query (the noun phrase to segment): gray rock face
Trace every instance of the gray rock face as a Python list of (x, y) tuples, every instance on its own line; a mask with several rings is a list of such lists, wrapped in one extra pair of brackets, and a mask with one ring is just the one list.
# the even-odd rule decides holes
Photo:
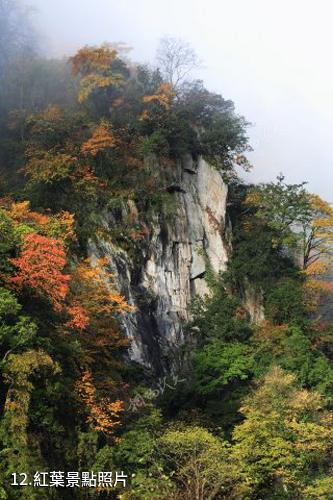
[(126, 315), (122, 320), (123, 329), (131, 342), (129, 353), (130, 358), (156, 373), (167, 373), (176, 365), (179, 348), (184, 342), (184, 325), (190, 318), (190, 303), (195, 295), (203, 295), (208, 292), (205, 276), (208, 265), (216, 273), (225, 270), (229, 251), (226, 234), (226, 213), (227, 187), (218, 171), (200, 158), (196, 163), (191, 158), (187, 158), (180, 162), (175, 173), (175, 187), (174, 191), (176, 214), (169, 221), (160, 214), (156, 215), (151, 225), (149, 240), (142, 252), (143, 263), (139, 268), (125, 251), (105, 241), (100, 241), (91, 247), (91, 254), (97, 257), (109, 255), (112, 263), (113, 282), (135, 308), (135, 312)]

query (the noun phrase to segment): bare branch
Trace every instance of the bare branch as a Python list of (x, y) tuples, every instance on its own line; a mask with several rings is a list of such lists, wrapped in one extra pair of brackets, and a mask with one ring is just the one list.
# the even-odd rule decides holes
[(169, 37), (165, 37), (160, 40), (160, 45), (157, 51), (157, 60), (161, 71), (166, 80), (176, 89), (182, 83), (192, 70), (200, 66), (200, 62), (195, 52), (188, 43), (180, 39)]

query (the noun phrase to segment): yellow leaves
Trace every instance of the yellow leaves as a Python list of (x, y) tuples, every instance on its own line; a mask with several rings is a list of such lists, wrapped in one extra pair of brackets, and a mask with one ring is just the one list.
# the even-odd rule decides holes
[(294, 396), (290, 402), (291, 413), (293, 414), (295, 413), (300, 414), (304, 411), (309, 411), (320, 410), (322, 406), (322, 399), (319, 393), (315, 392), (311, 392), (305, 389), (301, 389), (294, 392)]
[(85, 371), (81, 379), (77, 384), (77, 390), (82, 400), (85, 404), (89, 412), (87, 422), (92, 423), (97, 431), (99, 431), (109, 435), (112, 435), (114, 428), (120, 425), (120, 415), (124, 410), (124, 404), (121, 400), (111, 401), (108, 397), (98, 398), (96, 389), (93, 383), (92, 375), (90, 371)]
[(33, 373), (43, 368), (49, 368), (55, 373), (59, 372), (59, 366), (52, 359), (49, 355), (42, 351), (29, 350), (21, 354), (12, 354), (8, 356), (8, 361), (5, 368), (4, 377), (7, 383), (14, 384), (18, 386), (24, 386), (28, 389), (32, 389), (32, 385), (29, 378)]
[(108, 259), (103, 258), (97, 260), (93, 266), (90, 258), (86, 259), (79, 263), (72, 274), (71, 289), (71, 295), (72, 297), (70, 305), (67, 309), (70, 318), (66, 325), (67, 327), (81, 330), (85, 330), (90, 326), (97, 329), (103, 330), (101, 323), (106, 320), (109, 324), (108, 330), (110, 337), (114, 334), (110, 321), (117, 314), (122, 314), (133, 311), (133, 307), (129, 306), (124, 297), (112, 290), (111, 286), (107, 283), (108, 277), (104, 267), (108, 264)]
[(50, 105), (42, 112), (38, 115), (37, 116), (39, 120), (41, 120), (49, 122), (58, 122), (59, 120), (62, 116), (62, 112), (59, 106), (55, 105)]
[(328, 202), (327, 202), (321, 198), (317, 195), (311, 194), (310, 197), (310, 202), (313, 208), (314, 208), (325, 217), (329, 217), (333, 218), (333, 209)]
[[(315, 247), (317, 253), (327, 254), (329, 249), (333, 246), (333, 209), (328, 202), (324, 201), (317, 195), (310, 195), (310, 200), (313, 211), (313, 218), (311, 226), (313, 242), (321, 242)], [(311, 261), (311, 253), (310, 255), (310, 263)]]
[(21, 354), (10, 354), (6, 363), (3, 376), (6, 383), (10, 385), (6, 398), (4, 409), (4, 414), (7, 420), (9, 433), (12, 434), (17, 444), (25, 446), (29, 440), (26, 432), (29, 421), (28, 413), (31, 394), (33, 387), (30, 377), (37, 374), (43, 374), (44, 378), (46, 373), (55, 374), (60, 372), (60, 368), (58, 364), (54, 362), (48, 354), (40, 350), (29, 350)]
[(72, 72), (74, 76), (80, 75), (86, 75), (95, 72), (103, 70), (108, 70), (114, 61), (117, 57), (117, 51), (107, 44), (103, 44), (102, 46), (98, 47), (89, 47), (87, 46), (80, 49), (75, 56), (73, 56), (70, 60), (72, 67)]
[(98, 259), (94, 265), (92, 265), (91, 259), (84, 259), (77, 267), (73, 275), (74, 282), (78, 285), (77, 293), (80, 298), (79, 303), (85, 307), (88, 312), (97, 317), (105, 315), (109, 315), (113, 316), (117, 313), (131, 312), (134, 308), (128, 305), (124, 297), (112, 291), (109, 284), (107, 283), (108, 277), (105, 267), (108, 261), (105, 259)]
[(96, 156), (99, 153), (116, 146), (116, 141), (114, 137), (110, 132), (109, 126), (103, 122), (95, 128), (90, 139), (83, 143), (81, 147), (81, 154), (86, 155), (91, 154), (92, 156)]
[[(143, 97), (143, 102), (147, 104), (154, 103), (158, 104), (166, 111), (170, 110), (173, 97), (175, 96), (175, 92), (172, 89), (172, 85), (165, 83), (160, 85), (155, 94)], [(150, 114), (148, 110), (144, 110), (140, 117), (140, 120), (144, 120), (150, 118)]]
[(37, 183), (43, 182), (47, 184), (67, 178), (74, 167), (75, 159), (71, 155), (64, 153), (59, 153), (45, 152), (39, 156), (34, 156), (29, 159), (24, 169), (27, 176), (29, 176), (32, 183)]
[(304, 272), (306, 276), (319, 276), (323, 275), (327, 273), (329, 268), (328, 261), (324, 261), (319, 260), (312, 262), (311, 262)]
[(325, 280), (325, 276), (329, 271), (331, 259), (325, 258), (310, 262), (303, 272), (307, 278), (303, 286), (305, 303), (306, 307), (309, 312), (315, 312), (320, 302), (325, 295), (332, 292), (332, 282)]
[(74, 229), (74, 215), (66, 211), (62, 211), (57, 214), (44, 214), (30, 210), (30, 201), (15, 202), (9, 198), (1, 200), (0, 204), (5, 211), (7, 216), (11, 219), (16, 227), (20, 229), (20, 232), (25, 233), (29, 232), (30, 227), (32, 232), (37, 232), (46, 236), (58, 239), (64, 242), (73, 241), (76, 237)]
[(305, 281), (304, 288), (304, 302), (308, 311), (311, 312), (315, 312), (319, 304), (324, 297), (333, 292), (333, 283), (330, 281), (322, 279), (318, 279), (311, 277)]
[(106, 88), (112, 85), (118, 85), (121, 80), (119, 77), (109, 76), (105, 76), (92, 74), (86, 76), (81, 79), (80, 84), (80, 88), (78, 97), (78, 101), (81, 103), (88, 99), (92, 92), (98, 89)]
[(263, 198), (261, 193), (259, 191), (253, 190), (250, 192), (249, 192), (245, 199), (245, 205), (252, 206), (259, 206), (262, 202)]
[(70, 60), (72, 67), (72, 74), (76, 76), (80, 75), (79, 102), (83, 102), (90, 96), (93, 91), (111, 86), (118, 86), (123, 81), (123, 77), (120, 74), (112, 72), (112, 64), (117, 57), (117, 51), (113, 49), (110, 45), (105, 44), (100, 47), (85, 47), (79, 50)]
[(49, 217), (45, 215), (35, 212), (30, 211), (30, 201), (24, 201), (22, 202), (12, 203), (8, 212), (9, 217), (13, 219), (15, 222), (22, 223), (32, 223), (32, 224), (44, 227), (48, 225), (49, 221)]

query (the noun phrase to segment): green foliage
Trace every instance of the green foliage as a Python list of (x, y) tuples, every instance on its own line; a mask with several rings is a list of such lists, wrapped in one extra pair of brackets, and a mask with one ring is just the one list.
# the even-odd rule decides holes
[(0, 210), (0, 255), (5, 254), (12, 250), (15, 244), (14, 235), (14, 230), (12, 220), (3, 212), (5, 211)]
[(31, 321), (29, 317), (20, 314), (22, 307), (18, 302), (16, 297), (9, 291), (3, 288), (0, 288), (0, 368), (4, 363), (8, 355), (12, 352), (29, 346), (36, 334), (37, 328), (36, 324)]
[(142, 429), (132, 430), (127, 432), (118, 446), (114, 454), (114, 459), (116, 463), (126, 464), (127, 469), (130, 470), (135, 471), (137, 466), (144, 467), (152, 462), (152, 456), (154, 448), (154, 441), (149, 431)]
[(219, 280), (217, 284), (213, 288), (211, 296), (207, 296), (203, 299), (195, 299), (193, 306), (193, 310), (194, 318), (191, 326), (199, 332), (201, 337), (205, 339), (210, 338), (216, 338), (228, 341), (235, 340), (246, 340), (251, 334), (251, 328), (247, 319), (242, 313), (243, 311), (240, 300), (233, 296), (227, 294), (223, 281)]
[(167, 431), (159, 440), (159, 453), (163, 458), (164, 466), (168, 473), (184, 492), (186, 498), (195, 498), (196, 492), (200, 492), (198, 498), (212, 499), (216, 498), (218, 493), (222, 491), (229, 485), (233, 475), (233, 468), (228, 459), (228, 446), (205, 429), (198, 427), (190, 427), (185, 429), (180, 427)]
[(291, 324), (289, 323), (303, 324), (306, 317), (306, 312), (304, 302), (304, 292), (302, 288), (302, 280), (285, 279), (278, 282), (276, 286), (269, 291), (266, 296), (265, 309), (267, 318), (278, 324)]
[(253, 360), (251, 352), (248, 346), (238, 342), (225, 343), (218, 339), (213, 339), (204, 346), (194, 357), (196, 389), (200, 394), (207, 394), (215, 392), (229, 384), (248, 379), (251, 375), (253, 368)]
[(284, 244), (291, 247), (296, 244), (296, 235), (292, 230), (293, 226), (305, 224), (311, 217), (311, 209), (309, 196), (304, 187), (306, 183), (296, 184), (291, 185), (284, 182), (284, 175), (279, 175), (276, 183), (271, 182), (263, 185), (249, 193), (248, 199), (248, 203), (256, 205), (258, 208), (256, 214), (257, 217), (267, 222), (268, 226), (276, 233), (277, 237), (276, 245), (280, 244)]
[[(66, 61), (46, 60), (34, 55), (32, 41), (15, 49), (6, 18), (0, 20), (0, 69), (0, 167), (6, 182), (1, 188), (0, 231), (0, 476), (0, 498), (37, 498), (31, 489), (8, 489), (11, 472), (38, 470), (124, 470), (131, 478), (126, 492), (112, 492), (112, 498), (133, 499), (259, 499), (330, 498), (332, 489), (332, 443), (333, 338), (331, 326), (313, 324), (306, 308), (305, 286), (309, 278), (300, 272), (293, 259), (305, 236), (304, 262), (312, 262), (323, 253), (319, 237), (330, 243), (333, 212), (327, 203), (306, 193), (304, 183), (287, 185), (281, 175), (276, 182), (252, 187), (237, 184), (235, 165), (250, 166), (243, 155), (249, 148), (244, 118), (236, 114), (233, 102), (205, 89), (201, 81), (188, 82), (175, 89), (163, 80), (160, 71), (138, 66), (135, 71), (110, 45), (83, 48), (71, 59), (73, 75)], [(87, 266), (67, 284), (64, 301), (53, 310), (46, 298), (32, 296), (32, 287), (20, 287), (13, 279), (13, 263), (22, 257), (22, 244), (28, 234), (64, 240), (61, 269), (70, 274), (87, 252), (93, 238), (124, 248), (139, 273), (144, 262), (152, 225), (158, 220), (172, 224), (177, 212), (178, 165), (186, 155), (206, 157), (231, 184), (228, 205), (233, 227), (233, 254), (225, 274), (217, 278), (207, 264), (206, 280), (211, 293), (194, 301), (181, 377), (187, 380), (133, 414), (122, 409), (122, 402), (132, 393), (146, 394), (135, 384), (140, 377), (146, 387), (150, 374), (145, 371), (129, 375), (131, 368), (123, 369), (119, 348), (127, 348), (110, 309), (105, 315), (107, 291), (87, 297), (93, 271)], [(254, 290), (263, 299), (266, 321), (253, 326), (246, 308), (247, 291)], [(120, 398), (112, 407), (115, 414), (121, 413), (120, 424), (113, 434), (105, 432), (110, 393)], [(23, 16), (16, 23), (25, 31), (29, 23), (14, 1), (5, 3)], [(19, 200), (29, 199), (35, 211), (30, 211), (28, 202), (12, 204), (8, 194)], [(52, 498), (62, 498), (63, 492), (52, 491)], [(49, 493), (39, 489), (38, 498), (48, 497)], [(105, 492), (96, 492), (96, 498), (106, 498)], [(88, 312), (79, 307), (84, 304), (91, 306)], [(67, 318), (70, 312), (74, 314), (74, 324)], [(63, 236), (64, 226), (72, 235)], [(94, 326), (85, 331), (87, 320)], [(32, 286), (37, 278), (31, 273)]]
[(330, 424), (330, 416), (322, 411), (323, 403), (319, 394), (298, 389), (295, 376), (283, 372), (280, 368), (274, 367), (264, 378), (260, 385), (245, 401), (241, 410), (244, 416), (244, 422), (236, 427), (233, 435), (235, 443), (232, 453), (239, 466), (239, 478), (237, 488), (239, 494), (252, 499), (258, 495), (264, 498), (302, 498), (302, 490), (317, 477), (318, 471), (328, 467), (331, 443), (333, 436)]
[(312, 339), (312, 332), (297, 326), (291, 326), (275, 327), (269, 324), (259, 328), (258, 334), (253, 338), (254, 346), (255, 356), (256, 375), (259, 376), (267, 370), (267, 367), (273, 364), (277, 364), (289, 372), (295, 373), (299, 381), (303, 387), (314, 389), (320, 393), (325, 395), (326, 399), (331, 402), (331, 398), (333, 378), (333, 371), (330, 360), (321, 352), (313, 346)]

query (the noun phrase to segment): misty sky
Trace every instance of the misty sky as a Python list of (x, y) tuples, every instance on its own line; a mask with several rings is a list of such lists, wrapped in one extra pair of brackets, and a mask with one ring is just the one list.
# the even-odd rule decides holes
[(333, 202), (332, 136), (333, 124), (333, 71), (331, 62), (333, 42), (333, 2), (329, 0), (309, 1), (305, 0), (138, 0), (25, 0), (39, 9), (36, 18), (42, 29), (49, 52), (54, 55), (69, 54), (82, 45), (121, 41), (133, 47), (132, 59), (142, 62), (153, 61), (159, 38), (165, 35), (181, 37), (190, 43), (204, 62), (204, 67), (194, 76), (202, 78), (209, 89), (235, 101), (237, 111), (254, 124), (249, 132), (254, 150), (249, 156), (255, 167), (250, 179), (262, 181), (271, 180), (282, 170), (289, 182), (309, 181), (309, 188)]

